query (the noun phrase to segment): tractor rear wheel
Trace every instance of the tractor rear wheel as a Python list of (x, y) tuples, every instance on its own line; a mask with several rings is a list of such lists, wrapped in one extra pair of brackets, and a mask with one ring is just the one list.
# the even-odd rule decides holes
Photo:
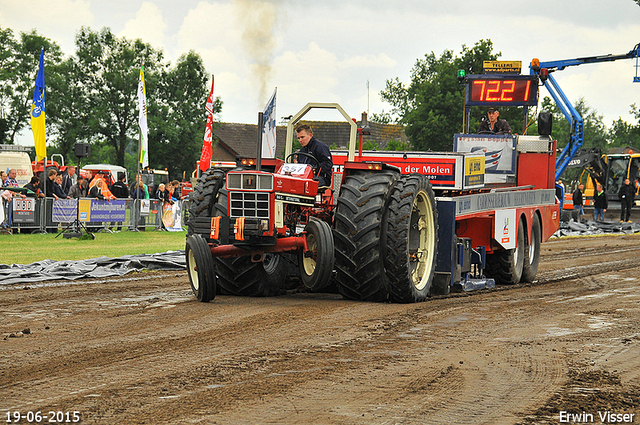
[(536, 216), (534, 216), (531, 232), (531, 242), (526, 245), (525, 249), (522, 279), (520, 279), (524, 282), (532, 283), (537, 273), (540, 259), (540, 254), (542, 239), (540, 219)]
[(202, 236), (196, 234), (187, 236), (185, 254), (186, 252), (186, 262), (189, 279), (192, 290), (197, 299), (201, 302), (208, 302), (216, 297), (216, 278), (210, 249), (208, 244)]
[(408, 303), (424, 301), (429, 294), (435, 270), (438, 235), (437, 213), (434, 193), (428, 180), (424, 175), (403, 175), (394, 187), (391, 196), (386, 223), (386, 252), (384, 256), (384, 261), (390, 298), (393, 302)]
[(392, 186), (398, 178), (399, 173), (384, 171), (380, 172), (357, 172), (346, 177), (341, 187), (341, 192), (337, 202), (334, 218), (335, 263), (337, 272), (336, 283), (339, 291), (345, 298), (366, 301), (383, 301), (388, 299), (388, 294), (382, 256), (383, 238), (382, 225)]
[(517, 231), (516, 248), (497, 252), (487, 255), (486, 272), (489, 277), (493, 277), (498, 284), (514, 285), (520, 282), (523, 274), (525, 255), (525, 246), (524, 221), (520, 219)]
[[(287, 260), (278, 254), (265, 254), (262, 261), (255, 262), (248, 256), (229, 258), (214, 257), (215, 270), (218, 276), (218, 284), (221, 293), (242, 296), (274, 296), (282, 293), (287, 276), (288, 267)], [(218, 194), (218, 200), (214, 207), (214, 216), (227, 216), (227, 189), (221, 188)]]
[(307, 244), (309, 252), (299, 252), (300, 276), (303, 283), (307, 288), (313, 291), (318, 291), (323, 289), (329, 285), (334, 265), (334, 241), (331, 229), (326, 222), (312, 218), (305, 227)]
[(196, 233), (195, 228), (195, 222), (198, 217), (213, 217), (213, 208), (216, 202), (219, 190), (223, 187), (225, 180), (225, 170), (211, 168), (203, 173), (198, 182), (194, 190), (189, 197), (190, 201), (189, 217), (187, 223), (187, 236)]

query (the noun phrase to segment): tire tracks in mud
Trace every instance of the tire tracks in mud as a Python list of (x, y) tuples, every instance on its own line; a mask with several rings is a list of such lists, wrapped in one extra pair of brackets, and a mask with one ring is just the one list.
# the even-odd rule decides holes
[[(545, 268), (539, 271), (537, 282), (430, 299), (420, 304), (378, 304), (350, 302), (332, 294), (291, 294), (283, 297), (254, 299), (221, 296), (208, 305), (185, 299), (155, 309), (149, 300), (188, 294), (186, 274), (113, 283), (88, 283), (71, 289), (39, 287), (26, 292), (15, 291), (0, 304), (0, 310), (17, 314), (52, 307), (64, 315), (51, 319), (54, 333), (48, 334), (34, 327), (34, 335), (12, 340), (0, 356), (0, 390), (7, 408), (26, 410), (82, 410), (85, 423), (326, 423), (373, 424), (515, 423), (529, 417), (543, 419), (545, 412), (527, 414), (547, 405), (558, 393), (568, 401), (571, 393), (592, 375), (585, 375), (574, 381), (565, 347), (586, 340), (576, 333), (566, 337), (550, 335), (547, 329), (573, 317), (566, 310), (573, 298), (587, 297), (578, 314), (613, 316), (616, 312), (588, 297), (602, 293), (609, 275), (640, 268), (640, 259), (634, 257), (634, 247), (613, 246), (617, 260), (599, 253), (600, 246), (585, 250), (568, 243), (553, 246), (554, 252), (542, 254)], [(637, 368), (629, 354), (637, 340), (633, 339), (612, 351), (608, 362), (622, 368)], [(40, 348), (50, 342), (62, 344), (57, 350)], [(20, 357), (19, 343), (29, 356)]]

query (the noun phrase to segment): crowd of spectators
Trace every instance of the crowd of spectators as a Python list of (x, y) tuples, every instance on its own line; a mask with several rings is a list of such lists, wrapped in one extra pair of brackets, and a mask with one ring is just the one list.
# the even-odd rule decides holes
[[(4, 201), (4, 207), (8, 206), (14, 196), (37, 198), (69, 199), (92, 198), (101, 200), (124, 199), (157, 199), (163, 204), (172, 204), (181, 199), (180, 183), (176, 180), (166, 183), (161, 183), (151, 194), (148, 186), (144, 182), (141, 174), (137, 174), (133, 182), (127, 187), (125, 173), (118, 171), (117, 180), (109, 186), (107, 176), (99, 172), (84, 171), (81, 175), (74, 166), (69, 166), (62, 172), (50, 167), (45, 173), (41, 172), (33, 176), (27, 184), (20, 188), (16, 179), (17, 171), (13, 169), (0, 171), (0, 195)], [(5, 210), (10, 216), (10, 211)]]

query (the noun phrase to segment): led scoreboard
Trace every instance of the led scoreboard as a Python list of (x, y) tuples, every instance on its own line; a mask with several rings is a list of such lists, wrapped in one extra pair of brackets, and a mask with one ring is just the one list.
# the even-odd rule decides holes
[(470, 75), (466, 76), (467, 88), (467, 98), (466, 104), (469, 106), (496, 106), (500, 105), (509, 106), (534, 106), (537, 104), (538, 86), (538, 78), (534, 75), (507, 75), (488, 74), (484, 75)]

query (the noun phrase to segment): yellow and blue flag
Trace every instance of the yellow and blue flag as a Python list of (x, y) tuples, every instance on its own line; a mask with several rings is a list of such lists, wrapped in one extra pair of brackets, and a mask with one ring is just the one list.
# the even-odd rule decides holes
[(36, 154), (36, 162), (46, 158), (46, 146), (45, 123), (45, 89), (44, 66), (44, 49), (42, 49), (40, 55), (39, 67), (36, 79), (32, 105), (31, 107), (30, 120), (34, 138)]

